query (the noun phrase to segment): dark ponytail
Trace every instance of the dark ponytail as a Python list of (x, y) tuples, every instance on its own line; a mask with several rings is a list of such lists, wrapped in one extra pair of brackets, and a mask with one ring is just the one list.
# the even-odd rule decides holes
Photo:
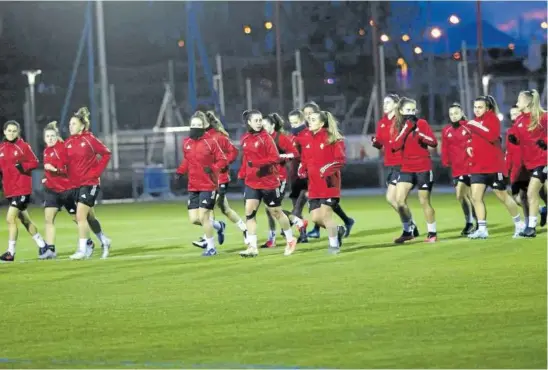
[(276, 113), (272, 113), (266, 116), (266, 118), (270, 120), (274, 127), (274, 132), (284, 133), (284, 121), (282, 117), (278, 114)]

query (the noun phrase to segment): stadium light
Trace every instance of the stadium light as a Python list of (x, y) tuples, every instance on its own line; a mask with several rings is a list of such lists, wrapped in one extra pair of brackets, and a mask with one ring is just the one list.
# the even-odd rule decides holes
[(250, 26), (244, 26), (244, 30), (243, 28), (245, 34), (250, 34), (252, 30)]
[(403, 36), (402, 34), (402, 41), (407, 42), (410, 40), (410, 36), (408, 34), (404, 34)]
[(514, 43), (510, 43), (508, 46), (508, 47), (510, 50), (514, 50), (515, 48), (515, 44)]
[(541, 23), (541, 28), (544, 29), (548, 29), (548, 23), (545, 21)]
[(380, 37), (380, 40), (383, 42), (388, 42), (390, 39), (388, 35), (384, 34), (383, 33)]
[(405, 60), (404, 59), (400, 57), (399, 59), (398, 57), (397, 64), (397, 65), (401, 66), (405, 64)]
[(268, 21), (264, 23), (265, 28), (268, 30), (272, 29), (273, 25), (272, 22)]
[(179, 40), (178, 42), (178, 46), (181, 48), (185, 46), (185, 44), (184, 40)]
[(365, 34), (365, 30), (362, 28), (360, 28), (358, 32), (358, 33), (360, 36), (364, 36)]
[(451, 15), (449, 18), (449, 22), (452, 24), (456, 25), (456, 24), (460, 23), (460, 19), (459, 17), (455, 15)]
[(442, 31), (437, 27), (433, 27), (430, 33), (433, 38), (438, 39), (442, 36)]
[(419, 55), (420, 54), (424, 51), (421, 50), (423, 49), (418, 46), (414, 48), (414, 50), (415, 54)]

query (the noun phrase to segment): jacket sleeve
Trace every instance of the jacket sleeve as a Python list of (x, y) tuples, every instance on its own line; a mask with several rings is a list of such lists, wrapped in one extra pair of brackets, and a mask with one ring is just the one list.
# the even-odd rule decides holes
[(449, 145), (447, 139), (447, 128), (445, 128), (442, 132), (441, 153), (441, 157), (442, 165), (445, 167), (450, 167), (451, 163), (451, 161), (449, 155), (449, 151), (448, 147)]
[(484, 119), (483, 124), (478, 123), (473, 120), (467, 122), (466, 127), (470, 130), (472, 134), (477, 135), (483, 138), (491, 143), (495, 143), (499, 140), (500, 136), (500, 122), (497, 117), (493, 116), (489, 116)]
[(57, 154), (58, 154), (61, 164), (57, 167), (57, 170), (56, 175), (66, 177), (68, 174), (68, 158), (66, 150), (67, 149), (63, 146), (58, 149), (56, 149)]
[(333, 143), (333, 161), (325, 165), (320, 169), (320, 173), (322, 177), (330, 176), (341, 169), (345, 165), (346, 161), (345, 144), (343, 139)]
[(184, 157), (176, 171), (177, 174), (182, 175), (186, 174), (188, 171), (188, 163)]
[(381, 149), (382, 149), (385, 144), (384, 142), (383, 133), (381, 126), (381, 122), (380, 120), (377, 124), (375, 135), (374, 147), (380, 150)]
[(226, 150), (224, 147), (223, 150), (224, 151), (228, 164), (228, 165), (234, 162), (237, 158), (239, 153), (237, 148), (229, 139), (225, 137), (226, 145)]
[(406, 122), (406, 123), (396, 137), (393, 143), (393, 150), (397, 151), (402, 149), (406, 140), (412, 129), (412, 125), (411, 125)]
[(419, 127), (419, 131), (418, 135), (419, 137), (419, 141), (424, 144), (433, 148), (437, 148), (438, 142), (427, 121), (424, 120), (419, 122), (418, 127)]
[(242, 161), (237, 175), (238, 179), (245, 179), (245, 175), (247, 170), (247, 160), (245, 154), (242, 157)]
[(219, 172), (222, 169), (227, 167), (228, 165), (227, 157), (225, 155), (218, 142), (214, 139), (212, 143), (212, 153), (214, 158), (214, 162), (212, 166), (212, 168), (215, 172)]
[(100, 176), (106, 168), (111, 157), (111, 153), (109, 149), (98, 139), (95, 136), (91, 135), (89, 137), (91, 145), (95, 152), (101, 156), (101, 158), (93, 170), (93, 176)]
[(252, 162), (252, 167), (261, 167), (263, 166), (277, 164), (279, 159), (279, 153), (272, 137), (269, 134), (267, 138), (265, 136), (264, 143), (266, 155), (263, 159), (257, 160)]
[(39, 162), (36, 156), (32, 150), (32, 149), (28, 143), (25, 143), (24, 154), (24, 158), (21, 164), (25, 172), (31, 171), (37, 168), (39, 163)]
[(285, 154), (280, 154), (280, 157), (284, 159), (292, 159), (299, 158), (299, 153), (294, 143), (288, 136), (284, 135), (280, 135), (279, 138), (279, 143), (280, 147), (284, 150)]

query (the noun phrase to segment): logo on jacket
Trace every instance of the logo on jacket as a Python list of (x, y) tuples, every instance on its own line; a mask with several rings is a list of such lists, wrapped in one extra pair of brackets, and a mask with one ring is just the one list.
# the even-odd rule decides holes
[(452, 137), (452, 134), (450, 133), (448, 133), (447, 137)]
[(385, 124), (381, 124), (381, 126), (379, 127), (384, 128), (385, 126)]
[(15, 151), (14, 152), (14, 156), (17, 156), (19, 154), (17, 150)]
[(466, 135), (467, 134), (466, 130), (463, 129), (462, 131), (462, 135)]
[(256, 147), (254, 148), (258, 148), (259, 144), (257, 141), (254, 146)]
[(190, 150), (191, 148), (191, 146), (189, 145), (187, 145), (186, 149)]
[(81, 147), (84, 147), (86, 145), (83, 141), (81, 144)]
[(53, 157), (54, 155), (53, 151), (51, 154), (50, 152), (50, 157)]
[(309, 149), (310, 148), (310, 144), (306, 144), (308, 145), (304, 148)]
[(72, 145), (70, 144), (66, 147), (68, 148), (72, 148)]
[(324, 147), (324, 143), (321, 143), (320, 145), (320, 149), (323, 149)]
[(4, 153), (0, 153), (0, 157), (4, 157)]

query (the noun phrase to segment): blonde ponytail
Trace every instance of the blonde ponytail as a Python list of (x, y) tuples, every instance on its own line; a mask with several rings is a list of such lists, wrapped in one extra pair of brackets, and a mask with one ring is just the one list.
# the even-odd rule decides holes
[(320, 112), (325, 116), (325, 120), (327, 124), (328, 139), (328, 143), (331, 144), (344, 139), (343, 135), (340, 132), (338, 128), (338, 123), (334, 116), (329, 112), (327, 111)]
[(540, 102), (540, 96), (537, 90), (533, 89), (532, 90), (520, 92), (520, 96), (522, 94), (528, 97), (530, 100), (528, 107), (530, 110), (531, 117), (529, 126), (528, 127), (528, 131), (533, 131), (540, 126), (541, 117), (546, 111), (541, 107)]
[(86, 107), (82, 107), (73, 115), (81, 121), (85, 128), (85, 130), (89, 130), (90, 124), (90, 113), (88, 108)]
[(222, 134), (227, 137), (229, 137), (229, 133), (225, 130), (223, 125), (219, 118), (217, 117), (213, 111), (206, 111), (205, 116), (210, 125), (218, 132)]

